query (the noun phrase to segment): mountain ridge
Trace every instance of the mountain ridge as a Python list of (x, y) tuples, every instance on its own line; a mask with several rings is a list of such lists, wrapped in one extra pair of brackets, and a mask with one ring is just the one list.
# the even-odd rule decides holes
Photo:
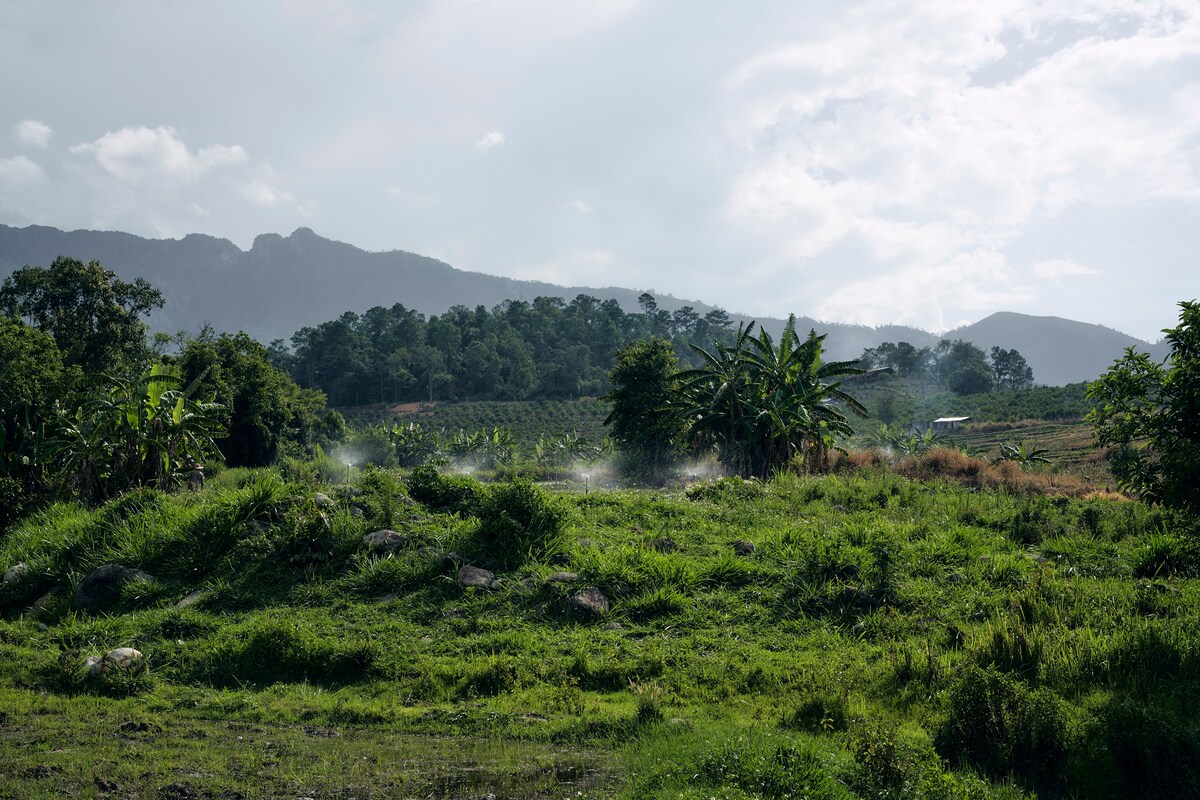
[[(62, 230), (37, 224), (21, 228), (0, 224), (0, 279), (27, 265), (47, 265), (60, 255), (99, 261), (126, 281), (141, 276), (162, 291), (168, 304), (149, 318), (153, 331), (195, 330), (206, 323), (220, 330), (243, 330), (265, 342), (290, 336), (300, 329), (334, 319), (346, 312), (361, 313), (373, 306), (400, 304), (428, 315), (443, 313), (453, 305), (493, 307), (505, 300), (531, 301), (538, 296), (557, 296), (569, 301), (580, 293), (617, 301), (627, 311), (637, 311), (641, 290), (618, 287), (565, 286), (467, 271), (430, 257), (402, 250), (366, 251), (351, 244), (323, 237), (304, 226), (287, 235), (260, 233), (246, 251), (227, 239), (193, 232), (178, 239), (150, 239), (119, 231)], [(993, 346), (1018, 349), (1029, 362), (1038, 383), (1054, 385), (1094, 379), (1131, 345), (1161, 356), (1165, 349), (1107, 327), (1055, 317), (1038, 317), (1011, 312), (998, 312), (941, 336), (905, 325), (866, 326), (822, 321), (797, 314), (797, 329), (824, 332), (830, 359), (847, 360), (884, 341), (907, 341), (918, 347), (935, 345), (940, 338), (966, 339), (987, 351)], [(671, 311), (689, 304), (702, 314), (716, 306), (665, 294), (654, 294), (660, 308)], [(780, 318), (756, 318), (762, 327), (777, 336), (786, 322)], [(752, 317), (730, 312), (734, 321), (749, 321)]]

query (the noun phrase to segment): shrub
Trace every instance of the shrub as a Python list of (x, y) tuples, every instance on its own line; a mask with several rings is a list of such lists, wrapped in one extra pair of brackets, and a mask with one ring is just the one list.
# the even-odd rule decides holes
[[(1115, 780), (1104, 788), (1112, 797), (1194, 797), (1200, 794), (1200, 731), (1193, 720), (1186, 719), (1128, 700), (1120, 700), (1110, 704), (1101, 715), (1106, 756), (1111, 758), (1116, 771)], [(1097, 765), (1089, 765), (1095, 772)]]
[(938, 751), (951, 762), (967, 763), (994, 777), (1012, 776), (1024, 783), (1040, 787), (1056, 786), (1061, 780), (1068, 749), (1066, 713), (1062, 701), (1048, 690), (1031, 688), (990, 668), (966, 667), (953, 682), (946, 694), (947, 717), (936, 734), (935, 740)]
[(848, 699), (844, 694), (836, 694), (829, 692), (822, 692), (806, 698), (782, 718), (780, 725), (785, 728), (812, 733), (830, 732), (846, 729), (850, 715)]
[(281, 682), (309, 681), (329, 685), (347, 683), (366, 677), (372, 669), (376, 654), (369, 644), (322, 636), (299, 622), (285, 618), (261, 617), (235, 629), (228, 629), (226, 637), (212, 649), (199, 655), (190, 667), (195, 677), (215, 686), (237, 686), (247, 683), (269, 685)]
[(413, 469), (407, 481), (409, 493), (414, 499), (432, 509), (450, 511), (462, 514), (469, 514), (474, 510), (480, 498), (481, 488), (478, 482), (468, 477), (441, 474), (432, 465), (423, 465)]
[(494, 559), (507, 567), (562, 551), (566, 541), (565, 531), (569, 512), (562, 503), (526, 480), (517, 480), (493, 488), (485, 494), (479, 505), (479, 523), (475, 537), (475, 546), (483, 556)]

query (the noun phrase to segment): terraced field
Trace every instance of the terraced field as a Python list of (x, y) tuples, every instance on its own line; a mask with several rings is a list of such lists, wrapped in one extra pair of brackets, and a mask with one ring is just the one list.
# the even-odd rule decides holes
[(1096, 449), (1091, 426), (1082, 420), (1055, 422), (1040, 420), (1025, 420), (1016, 422), (974, 423), (948, 437), (950, 443), (976, 453), (994, 457), (998, 455), (1002, 443), (1023, 444), (1027, 447), (1047, 450), (1046, 456), (1056, 465), (1066, 470), (1099, 479), (1108, 479), (1107, 463), (1102, 453)]

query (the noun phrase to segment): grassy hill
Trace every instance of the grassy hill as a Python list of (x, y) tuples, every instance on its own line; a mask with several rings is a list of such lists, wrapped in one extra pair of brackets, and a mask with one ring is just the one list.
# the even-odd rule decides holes
[[(93, 511), (62, 504), (26, 520), (0, 537), (0, 569), (28, 564), (0, 586), (0, 795), (27, 797), (120, 793), (133, 797), (387, 796), (955, 798), (1191, 796), (1200, 788), (1200, 727), (1190, 710), (1200, 698), (1198, 559), (1188, 525), (1136, 502), (1053, 498), (909, 481), (885, 471), (761, 483), (725, 480), (682, 491), (607, 491), (522, 498), (566, 516), (564, 527), (525, 550), (496, 550), (497, 520), (517, 511), (512, 497), (463, 479), (421, 479), (409, 492), (393, 473), (361, 473), (352, 485), (287, 483), (271, 472), (228, 471), (197, 495), (131, 494)], [(83, 578), (105, 563), (143, 569), (100, 613), (82, 613), (72, 597)], [(143, 651), (145, 671), (86, 674), (83, 660), (121, 645)], [(468, 561), (497, 575), (488, 587), (464, 588), (456, 568)], [(383, 527), (403, 535), (394, 552), (374, 552), (362, 537)], [(576, 598), (592, 588), (609, 600), (608, 611), (584, 611)]]

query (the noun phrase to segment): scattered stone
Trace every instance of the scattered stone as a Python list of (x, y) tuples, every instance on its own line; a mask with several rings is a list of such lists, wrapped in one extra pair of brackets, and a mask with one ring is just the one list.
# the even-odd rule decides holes
[(159, 791), (158, 796), (161, 800), (187, 800), (198, 797), (196, 790), (185, 784), (173, 783), (162, 787)]
[(28, 564), (22, 562), (14, 565), (3, 572), (2, 583), (11, 583), (19, 580), (27, 576), (32, 570)]
[(122, 587), (127, 583), (136, 580), (153, 580), (152, 576), (140, 570), (119, 565), (109, 564), (98, 568), (81, 581), (75, 592), (74, 603), (77, 610), (94, 613), (104, 611), (119, 602)]
[(374, 602), (377, 604), (382, 604), (387, 603), (393, 601), (397, 599), (398, 595), (391, 593), (390, 593), (376, 597)]
[(547, 581), (551, 583), (570, 583), (576, 581), (578, 577), (577, 573), (564, 571), (554, 573), (547, 578)]
[(1039, 554), (1033, 554), (1031, 553), (1029, 557), (1036, 563), (1040, 565), (1044, 565), (1052, 563), (1051, 560)]
[(742, 556), (748, 556), (754, 553), (757, 547), (752, 542), (745, 540), (736, 540), (732, 546), (735, 554)]
[(460, 586), (467, 587), (494, 588), (498, 581), (492, 572), (469, 565), (464, 565), (458, 570), (457, 577), (457, 581)]
[(45, 778), (55, 774), (62, 774), (63, 768), (57, 765), (39, 765), (34, 767), (25, 769), (21, 772), (24, 777), (39, 778)]
[(572, 596), (569, 601), (572, 608), (592, 615), (599, 616), (607, 613), (611, 607), (608, 599), (598, 588), (590, 587)]
[(374, 553), (392, 553), (404, 548), (408, 542), (407, 536), (393, 530), (381, 529), (363, 536), (363, 541)]
[(648, 542), (648, 547), (660, 553), (672, 553), (678, 550), (678, 544), (670, 537), (658, 537)]
[(98, 776), (93, 780), (97, 790), (103, 793), (111, 793), (119, 790), (119, 785), (113, 781)]
[(349, 510), (352, 517), (360, 518), (364, 516), (364, 511), (361, 507), (357, 506), (351, 506)]
[(587, 538), (580, 538), (577, 543), (578, 547), (582, 549), (588, 549), (594, 547), (595, 543), (591, 539)]
[(623, 630), (623, 625), (616, 621), (605, 624), (603, 627), (604, 630)]
[(456, 569), (465, 564), (467, 560), (461, 555), (452, 551), (446, 553), (442, 556), (441, 563), (444, 569)]
[(334, 506), (334, 501), (326, 494), (319, 492), (315, 494), (313, 499), (315, 504), (318, 508), (326, 508)]
[(190, 607), (206, 599), (207, 593), (203, 590), (197, 589), (189, 593), (179, 601), (177, 602), (176, 607), (181, 609)]
[(86, 659), (85, 666), (92, 675), (98, 675), (116, 669), (127, 670), (141, 663), (143, 659), (143, 654), (134, 648), (126, 647), (121, 647), (109, 651), (100, 657), (92, 656)]

